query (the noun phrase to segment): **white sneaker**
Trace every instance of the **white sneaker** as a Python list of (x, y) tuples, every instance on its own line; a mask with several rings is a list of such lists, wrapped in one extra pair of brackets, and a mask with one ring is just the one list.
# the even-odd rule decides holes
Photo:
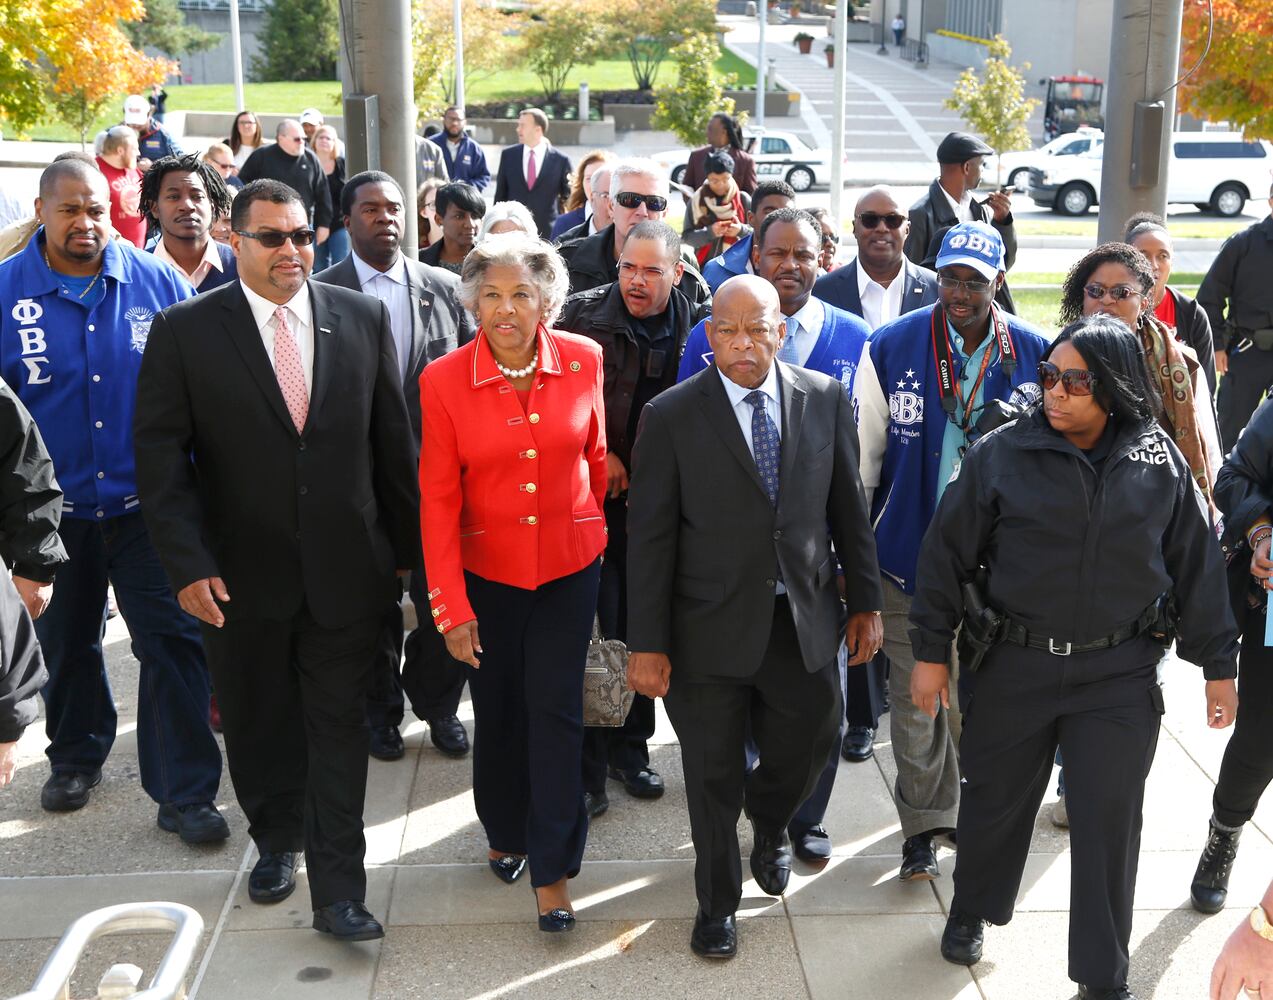
[(1065, 796), (1061, 795), (1050, 811), (1050, 818), (1053, 825), (1059, 828), (1068, 829), (1069, 822)]

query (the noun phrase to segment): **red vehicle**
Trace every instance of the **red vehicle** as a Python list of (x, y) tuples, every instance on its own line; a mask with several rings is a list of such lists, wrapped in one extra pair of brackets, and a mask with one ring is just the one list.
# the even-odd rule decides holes
[(1049, 141), (1062, 134), (1076, 131), (1080, 127), (1087, 126), (1104, 129), (1102, 102), (1104, 82), (1099, 79), (1083, 76), (1058, 76), (1039, 81), (1047, 87), (1044, 108), (1044, 140)]

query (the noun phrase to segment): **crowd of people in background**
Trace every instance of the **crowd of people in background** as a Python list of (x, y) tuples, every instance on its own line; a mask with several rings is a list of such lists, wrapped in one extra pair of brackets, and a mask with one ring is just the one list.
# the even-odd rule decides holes
[[(348, 172), (341, 138), (316, 108), (277, 122), (271, 142), (250, 110), (203, 153), (184, 153), (162, 126), (165, 93), (128, 97), (122, 123), (99, 135), (95, 155), (63, 154), (43, 172), (34, 214), (0, 235), (0, 463), (0, 551), (14, 577), (0, 583), (0, 786), (12, 776), (14, 747), (43, 694), (50, 769), (40, 800), (53, 813), (87, 805), (117, 733), (100, 634), (109, 585), (141, 662), (138, 763), (160, 827), (190, 844), (222, 841), (220, 729), (234, 790), (259, 853), (247, 890), (257, 904), (287, 899), (304, 859), (316, 929), (350, 941), (384, 935), (365, 903), (363, 816), (368, 760), (401, 759), (408, 705), (443, 754), (473, 758), (473, 795), (495, 877), (510, 884), (529, 872), (544, 932), (574, 927), (570, 888), (613, 781), (638, 800), (666, 791), (648, 751), (661, 696), (680, 743), (696, 866), (692, 951), (711, 960), (736, 955), (743, 865), (735, 826), (744, 811), (753, 831), (749, 870), (764, 893), (784, 895), (795, 858), (819, 866), (833, 854), (826, 814), (840, 763), (868, 760), (885, 713), (897, 768), (898, 878), (912, 884), (939, 878), (938, 844), (954, 846), (956, 888), (939, 949), (954, 964), (980, 961), (987, 927), (1010, 921), (1054, 759), (1063, 765), (1063, 796), (1052, 820), (1070, 830), (1073, 870), (1069, 971), (1084, 999), (1129, 1000), (1129, 942), (1145, 788), (1164, 705), (1157, 672), (1167, 647), (1202, 668), (1209, 725), (1234, 723), (1190, 897), (1202, 913), (1222, 910), (1241, 831), (1273, 776), (1273, 759), (1260, 737), (1273, 692), (1262, 676), (1273, 506), (1273, 306), (1273, 222), (1267, 219), (1227, 240), (1194, 301), (1169, 284), (1174, 246), (1167, 221), (1144, 213), (1073, 266), (1059, 295), (1057, 337), (1018, 318), (1008, 283), (1017, 244), (1009, 193), (979, 191), (985, 142), (956, 131), (937, 147), (937, 178), (909, 210), (887, 185), (865, 190), (852, 208), (851, 262), (840, 266), (840, 219), (805, 208), (785, 181), (760, 179), (737, 122), (717, 113), (687, 160), (681, 198), (658, 163), (597, 150), (575, 164), (550, 142), (547, 115), (527, 108), (492, 171), (457, 106), (416, 143), (415, 176)], [(593, 631), (626, 645), (633, 705), (619, 727), (584, 726), (583, 677)], [(419, 255), (404, 254), (409, 192), (416, 193)], [(467, 684), (475, 711), (472, 738), (457, 714)]]

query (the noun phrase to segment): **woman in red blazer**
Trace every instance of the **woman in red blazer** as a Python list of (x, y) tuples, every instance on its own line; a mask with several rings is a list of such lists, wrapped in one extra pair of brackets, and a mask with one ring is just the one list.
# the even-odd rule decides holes
[(421, 514), (431, 613), (451, 655), (473, 668), (468, 678), (475, 712), (473, 785), (477, 811), (488, 838), (490, 867), (506, 882), (516, 881), (529, 862), (543, 931), (563, 931), (574, 926), (566, 880), (579, 872), (588, 826), (581, 779), (583, 674), (597, 596), (600, 562), (606, 538), (603, 510), (606, 476), (601, 347), (589, 339), (549, 329), (567, 293), (567, 272), (556, 250), (538, 238), (512, 233), (486, 239), (471, 250), (462, 267), (461, 296), (480, 324), (474, 341), (428, 365), (420, 377), (423, 436), (420, 456)]

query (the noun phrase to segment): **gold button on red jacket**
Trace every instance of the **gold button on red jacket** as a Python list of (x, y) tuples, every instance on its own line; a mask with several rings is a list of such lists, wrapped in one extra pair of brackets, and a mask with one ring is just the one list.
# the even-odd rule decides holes
[(419, 377), (423, 432), (420, 456), (421, 526), (432, 617), (442, 633), (476, 617), (466, 597), (464, 570), (489, 580), (529, 590), (585, 568), (603, 552), (606, 542), (603, 508), (607, 479), (601, 347), (588, 338), (540, 327), (538, 364), (526, 408), (497, 367), (482, 329), (470, 343), (429, 364)]

